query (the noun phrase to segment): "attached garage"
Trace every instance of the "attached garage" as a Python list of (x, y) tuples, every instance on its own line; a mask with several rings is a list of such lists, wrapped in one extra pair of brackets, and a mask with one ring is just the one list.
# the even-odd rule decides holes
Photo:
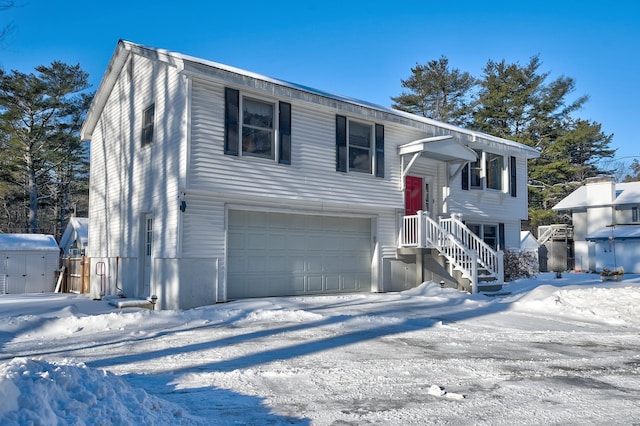
[(56, 272), (58, 268), (59, 248), (53, 236), (41, 234), (0, 234), (0, 294), (9, 293), (31, 293), (50, 292), (54, 291)]
[(312, 215), (236, 210), (228, 210), (227, 270), (227, 299), (274, 296), (338, 293), (369, 292), (372, 288), (372, 218)]

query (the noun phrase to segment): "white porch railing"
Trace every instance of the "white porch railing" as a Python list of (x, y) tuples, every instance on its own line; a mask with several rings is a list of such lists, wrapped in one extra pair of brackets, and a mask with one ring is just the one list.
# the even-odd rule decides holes
[(476, 292), (478, 283), (478, 266), (485, 270), (500, 283), (504, 282), (503, 252), (494, 250), (476, 235), (460, 220), (454, 216), (447, 219), (440, 219), (438, 223), (423, 212), (419, 211), (416, 215), (404, 216), (399, 241), (400, 247), (435, 248), (457, 269), (471, 282), (472, 292)]

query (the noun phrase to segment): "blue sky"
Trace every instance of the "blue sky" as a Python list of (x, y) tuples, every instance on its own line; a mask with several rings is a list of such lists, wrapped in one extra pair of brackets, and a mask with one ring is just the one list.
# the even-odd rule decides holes
[(539, 72), (549, 72), (552, 79), (562, 76), (572, 77), (576, 82), (575, 96), (589, 95), (590, 100), (576, 116), (601, 123), (606, 134), (615, 134), (611, 146), (618, 149), (617, 157), (640, 156), (637, 122), (640, 117), (638, 71), (640, 64), (640, 9), (629, 1), (611, 8), (617, 2), (553, 1), (520, 2), (516, 1), (355, 1), (210, 1), (184, 0), (180, 2), (121, 0), (105, 2), (81, 1), (17, 0), (18, 7), (0, 13), (0, 26), (11, 23), (15, 30), (3, 41), (0, 52), (0, 65), (6, 70), (33, 72), (34, 67), (57, 60), (79, 65), (90, 74), (90, 81), (96, 89), (119, 39), (180, 52), (319, 89), (387, 106), (391, 105), (390, 97), (402, 93), (401, 80), (409, 77), (411, 67), (446, 55), (451, 66), (479, 77), (488, 60), (527, 63), (532, 56), (539, 54), (542, 64)]

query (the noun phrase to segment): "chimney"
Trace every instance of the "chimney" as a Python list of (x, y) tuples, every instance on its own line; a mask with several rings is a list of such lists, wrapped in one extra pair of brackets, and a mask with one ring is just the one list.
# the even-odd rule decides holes
[(587, 203), (590, 205), (603, 205), (610, 204), (615, 200), (616, 196), (615, 182), (613, 177), (609, 176), (604, 176), (600, 177), (586, 178), (586, 193)]

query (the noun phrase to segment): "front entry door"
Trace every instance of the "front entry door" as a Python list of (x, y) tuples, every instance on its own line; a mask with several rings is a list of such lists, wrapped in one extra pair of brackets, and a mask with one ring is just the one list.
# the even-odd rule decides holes
[(405, 215), (415, 215), (420, 210), (427, 213), (433, 219), (435, 219), (437, 212), (435, 201), (435, 197), (433, 191), (432, 178), (428, 176), (427, 177), (405, 176)]
[(141, 284), (139, 287), (139, 297), (149, 297), (151, 294), (150, 289), (152, 268), (153, 238), (153, 216), (150, 214), (143, 214), (142, 219), (141, 228), (143, 246), (142, 244), (142, 260), (141, 264), (142, 268), (142, 279)]
[(405, 178), (405, 215), (409, 216), (411, 215), (415, 215), (418, 211), (423, 210), (424, 206), (423, 183), (423, 178), (407, 175)]

